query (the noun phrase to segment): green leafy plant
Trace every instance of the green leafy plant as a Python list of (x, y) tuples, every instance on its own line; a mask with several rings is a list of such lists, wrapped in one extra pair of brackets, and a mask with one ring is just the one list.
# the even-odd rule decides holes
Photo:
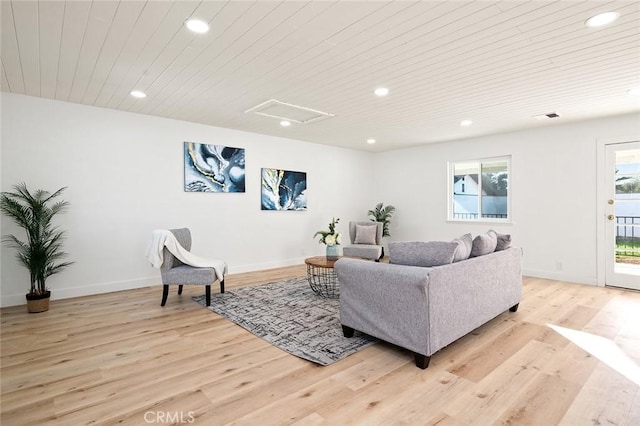
[(29, 295), (40, 295), (46, 293), (46, 278), (61, 271), (73, 263), (60, 260), (67, 255), (62, 249), (62, 244), (66, 233), (53, 225), (53, 219), (55, 215), (64, 211), (70, 204), (66, 201), (55, 201), (67, 187), (62, 188), (53, 193), (43, 190), (29, 191), (25, 182), (13, 186), (14, 192), (3, 192), (0, 196), (0, 211), (11, 219), (26, 232), (27, 239), (23, 241), (14, 235), (6, 235), (1, 238), (7, 245), (17, 250), (17, 258), (22, 265), (30, 271), (30, 286)]
[(313, 238), (319, 235), (321, 236), (319, 243), (329, 245), (327, 246), (339, 245), (341, 242), (341, 237), (339, 233), (335, 229), (336, 225), (340, 219), (333, 218), (332, 222), (329, 223), (329, 231), (319, 231), (314, 234)]
[(395, 212), (395, 207), (391, 205), (384, 206), (382, 202), (377, 204), (373, 210), (369, 210), (368, 215), (373, 218), (369, 220), (376, 222), (383, 222), (383, 237), (387, 237), (390, 236), (389, 227), (393, 213)]

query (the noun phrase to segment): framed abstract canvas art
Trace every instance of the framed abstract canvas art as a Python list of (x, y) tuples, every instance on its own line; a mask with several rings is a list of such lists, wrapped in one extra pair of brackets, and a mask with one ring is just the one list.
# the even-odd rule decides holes
[(299, 211), (307, 209), (306, 188), (307, 190), (307, 179), (306, 172), (291, 171), (271, 168), (262, 168), (261, 173), (261, 210), (295, 210)]
[(189, 142), (184, 142), (184, 192), (245, 192), (245, 149), (218, 145), (213, 145)]

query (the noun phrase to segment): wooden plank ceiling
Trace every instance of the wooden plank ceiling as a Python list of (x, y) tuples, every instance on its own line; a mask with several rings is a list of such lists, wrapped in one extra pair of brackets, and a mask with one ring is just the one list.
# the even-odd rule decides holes
[[(605, 116), (640, 111), (640, 96), (628, 96), (627, 89), (640, 86), (640, 1), (308, 1), (1, 1), (1, 39), (2, 91), (164, 117), (332, 145), (376, 151)], [(281, 128), (277, 119), (244, 112), (270, 98), (333, 114), (330, 119)], [(598, 12), (618, 11), (621, 17), (609, 26), (595, 29), (584, 26), (585, 20)], [(183, 26), (189, 16), (208, 21), (211, 30), (202, 36), (192, 33)], [(532, 116), (553, 112), (561, 116), (554, 121), (538, 121)], [(382, 98), (373, 95), (374, 87), (389, 87), (389, 95)], [(138, 100), (128, 94), (135, 89), (145, 91), (148, 97)], [(474, 123), (464, 128), (458, 124), (466, 118)], [(366, 145), (366, 138), (376, 138), (376, 145)]]

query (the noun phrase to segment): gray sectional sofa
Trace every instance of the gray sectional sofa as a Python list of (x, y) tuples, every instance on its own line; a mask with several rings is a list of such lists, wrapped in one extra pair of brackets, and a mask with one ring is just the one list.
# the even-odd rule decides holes
[[(356, 330), (415, 352), (416, 366), (427, 369), (431, 355), (507, 310), (516, 311), (522, 295), (521, 248), (508, 247), (501, 250), (453, 262), (454, 255), (449, 263), (431, 267), (371, 262), (358, 259), (342, 258), (335, 263), (335, 270), (340, 284), (340, 318), (345, 337), (351, 337)], [(402, 257), (416, 252), (406, 245), (395, 249)], [(393, 262), (394, 247), (390, 246), (390, 255)], [(409, 259), (409, 264), (416, 261)]]

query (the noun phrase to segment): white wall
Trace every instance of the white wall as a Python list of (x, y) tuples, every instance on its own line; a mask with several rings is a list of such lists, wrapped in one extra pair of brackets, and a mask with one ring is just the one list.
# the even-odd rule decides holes
[[(512, 234), (514, 244), (524, 248), (524, 272), (528, 275), (589, 284), (597, 284), (597, 213), (596, 198), (597, 140), (627, 140), (628, 135), (640, 135), (640, 115), (636, 114), (563, 125), (424, 146), (378, 154), (375, 158), (377, 198), (397, 207), (390, 230), (392, 240), (417, 240), (450, 239), (467, 232), (477, 235), (493, 227), (499, 232)], [(510, 185), (513, 224), (507, 225), (461, 223), (447, 222), (447, 162), (504, 155), (512, 155)]]
[[(301, 263), (304, 257), (321, 254), (324, 248), (311, 238), (315, 231), (326, 228), (332, 216), (341, 217), (339, 231), (346, 233), (348, 219), (366, 219), (366, 212), (379, 201), (397, 206), (391, 227), (391, 240), (449, 239), (466, 232), (479, 233), (491, 228), (513, 235), (514, 243), (525, 250), (524, 264), (525, 274), (591, 284), (597, 282), (596, 140), (628, 140), (628, 134), (640, 139), (640, 115), (628, 115), (374, 154), (159, 118), (17, 95), (1, 93), (1, 190), (9, 190), (12, 184), (25, 180), (31, 188), (55, 189), (69, 186), (64, 198), (72, 203), (70, 211), (59, 217), (59, 224), (68, 231), (67, 250), (76, 264), (48, 281), (55, 299), (160, 284), (159, 275), (144, 259), (144, 250), (151, 229), (190, 226), (194, 238), (193, 251), (204, 257), (225, 257), (233, 273)], [(447, 161), (461, 160), (512, 154), (512, 225), (450, 223), (446, 221)], [(184, 193), (183, 188), (183, 141), (246, 147), (247, 192), (243, 194)], [(304, 212), (264, 212), (260, 210), (260, 167), (275, 167), (308, 172), (309, 211)], [(27, 271), (16, 263), (12, 249), (4, 248), (0, 252), (0, 307), (23, 303), (28, 284)], [(1, 234), (21, 232), (2, 216)]]
[[(69, 211), (59, 217), (59, 225), (69, 232), (65, 247), (76, 263), (65, 271), (48, 279), (54, 299), (160, 284), (159, 274), (144, 258), (145, 245), (153, 229), (189, 226), (193, 237), (192, 252), (204, 257), (225, 258), (232, 273), (303, 263), (304, 257), (323, 254), (323, 247), (311, 238), (317, 230), (326, 229), (332, 217), (340, 217), (339, 231), (347, 233), (349, 219), (366, 219), (367, 210), (375, 206), (373, 154), (281, 138), (18, 95), (2, 93), (1, 189), (6, 192), (14, 183), (25, 181), (30, 188), (56, 189), (69, 186), (63, 197), (71, 203)], [(184, 193), (183, 188), (183, 141), (189, 141), (246, 148), (246, 193)], [(260, 211), (260, 170), (261, 166), (308, 172), (308, 212)], [(0, 293), (0, 306), (23, 304), (28, 285), (28, 272), (15, 261), (13, 249), (3, 248)], [(19, 229), (3, 216), (1, 234), (20, 233)]]

